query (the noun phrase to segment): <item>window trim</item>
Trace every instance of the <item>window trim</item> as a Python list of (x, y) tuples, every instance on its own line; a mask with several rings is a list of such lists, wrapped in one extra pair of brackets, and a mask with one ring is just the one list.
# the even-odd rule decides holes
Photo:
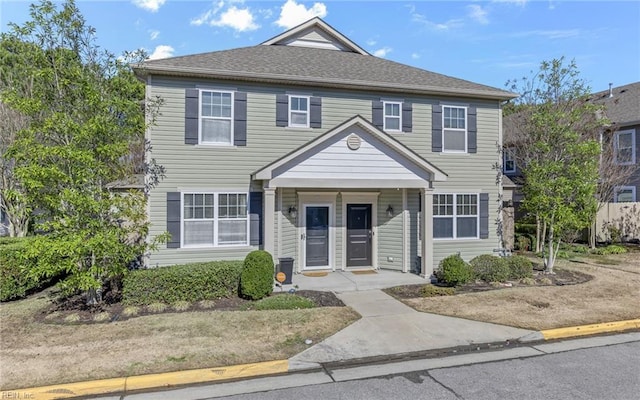
[[(311, 116), (310, 111), (311, 104), (310, 100), (311, 96), (306, 95), (302, 95), (288, 94), (288, 127), (295, 128), (310, 128), (310, 120)], [(306, 99), (307, 105), (307, 110), (305, 111), (296, 110), (292, 110), (292, 98), (302, 98)], [(306, 115), (306, 124), (295, 124), (291, 121), (293, 120), (292, 115), (293, 112), (300, 114), (305, 113)]]
[[(517, 170), (516, 162), (514, 154), (516, 148), (512, 147), (506, 147), (503, 151), (503, 172), (506, 173), (515, 173)], [(509, 161), (513, 163), (513, 168), (508, 170), (507, 166), (507, 162), (509, 162)]]
[(613, 202), (616, 203), (628, 203), (626, 202), (619, 202), (618, 199), (618, 193), (622, 191), (631, 190), (632, 195), (634, 199), (630, 202), (637, 202), (638, 200), (635, 186), (619, 186), (614, 189), (614, 195)]
[[(386, 132), (395, 132), (393, 133), (403, 132), (402, 128), (403, 126), (402, 114), (403, 112), (403, 101), (384, 101), (383, 99), (382, 103), (383, 125), (383, 130)], [(386, 104), (394, 105), (398, 105), (399, 114), (398, 116), (388, 115), (386, 113)], [(387, 128), (387, 118), (392, 118), (398, 120), (398, 129), (391, 129)]]
[[(238, 247), (245, 247), (250, 246), (251, 241), (249, 204), (250, 198), (249, 192), (239, 191), (230, 191), (220, 192), (219, 191), (188, 191), (180, 192), (180, 248), (191, 249), (202, 249)], [(246, 222), (245, 226), (246, 232), (246, 242), (235, 244), (219, 244), (219, 212), (219, 195), (223, 195), (236, 194), (244, 194), (246, 197), (246, 206), (247, 210), (245, 218)], [(193, 218), (185, 220), (184, 213), (185, 195), (192, 195), (194, 194), (210, 194), (214, 195), (213, 208), (214, 206), (214, 214), (213, 218), (205, 218), (199, 219)], [(199, 221), (200, 220), (213, 221), (213, 244), (207, 244), (186, 245), (184, 240), (185, 234), (185, 221)], [(240, 217), (234, 220), (242, 220)]]
[[(636, 165), (636, 129), (627, 129), (625, 130), (621, 130), (614, 133), (614, 139), (615, 161), (617, 165)], [(618, 161), (619, 149), (619, 136), (622, 134), (631, 134), (631, 161), (627, 162), (622, 162)]]
[[(457, 105), (447, 104), (449, 105), (442, 104), (442, 153), (451, 153), (464, 154), (469, 153), (469, 142), (468, 117), (468, 110), (469, 106)], [(445, 128), (445, 108), (454, 109), (464, 109), (464, 117), (465, 127), (464, 129), (456, 128)], [(464, 132), (465, 148), (464, 150), (447, 150), (445, 143), (446, 131)]]
[[(440, 216), (433, 213), (432, 219), (435, 220), (436, 218), (443, 219), (452, 219), (452, 230), (453, 236), (445, 238), (438, 238), (433, 235), (433, 241), (449, 241), (472, 240), (480, 240), (480, 193), (474, 192), (454, 193), (450, 192), (444, 193), (433, 193), (434, 198), (433, 205), (435, 208), (435, 196), (442, 195), (453, 195), (453, 215), (449, 216)], [(457, 215), (457, 195), (471, 195), (475, 196), (476, 202), (476, 215)], [(476, 237), (457, 237), (457, 217), (463, 217), (465, 218), (476, 217)], [(432, 230), (434, 225), (432, 220)]]
[[(198, 145), (211, 146), (234, 146), (235, 141), (234, 134), (235, 100), (234, 92), (229, 90), (209, 89), (198, 89), (199, 93), (198, 100)], [(222, 93), (231, 95), (230, 105), (231, 109), (230, 117), (211, 117), (202, 115), (202, 97), (204, 92), (209, 93)], [(207, 142), (203, 141), (203, 134), (202, 123), (204, 118), (215, 120), (228, 120), (230, 123), (230, 139), (229, 143), (217, 142)]]

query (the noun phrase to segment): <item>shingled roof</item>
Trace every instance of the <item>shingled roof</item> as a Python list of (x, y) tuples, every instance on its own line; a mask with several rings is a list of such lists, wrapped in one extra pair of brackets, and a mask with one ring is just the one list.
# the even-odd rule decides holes
[[(518, 96), (510, 92), (484, 85), (424, 70), (377, 57), (361, 52), (353, 51), (354, 42), (349, 42), (347, 51), (287, 44), (286, 33), (277, 36), (278, 41), (268, 40), (261, 45), (164, 59), (146, 61), (135, 68), (139, 75), (157, 75), (207, 78), (238, 81), (259, 82), (306, 86), (342, 88), (361, 90), (374, 90), (386, 92), (472, 97), (499, 100), (506, 100)], [(303, 24), (305, 29), (321, 29), (323, 34), (335, 36), (335, 31), (327, 31), (325, 22), (316, 18)], [(288, 31), (298, 34), (301, 29), (297, 27)], [(343, 43), (343, 38), (336, 38)]]
[(640, 124), (640, 82), (638, 82), (616, 87), (611, 89), (596, 93), (592, 97), (593, 101), (599, 104), (604, 104), (606, 108), (605, 113), (614, 125), (622, 126)]

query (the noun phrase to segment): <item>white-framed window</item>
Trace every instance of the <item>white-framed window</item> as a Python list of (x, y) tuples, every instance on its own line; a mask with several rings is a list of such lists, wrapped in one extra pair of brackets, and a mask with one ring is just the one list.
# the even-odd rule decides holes
[(233, 144), (233, 92), (210, 90), (200, 90), (199, 144), (220, 144), (229, 145)]
[(479, 238), (479, 198), (478, 194), (433, 194), (433, 235), (434, 239), (458, 239)]
[(458, 106), (443, 106), (443, 131), (442, 145), (443, 152), (452, 152), (467, 153), (467, 108)]
[(309, 96), (303, 96), (289, 95), (289, 127), (298, 127), (309, 128)]
[(515, 148), (510, 147), (503, 149), (503, 173), (515, 173), (516, 171), (515, 152)]
[(182, 247), (210, 247), (244, 245), (249, 245), (248, 193), (227, 193), (205, 192), (201, 193), (189, 192), (182, 192)]
[(635, 202), (637, 198), (636, 195), (636, 186), (622, 186), (616, 188), (614, 192), (614, 203), (631, 202)]
[(616, 132), (614, 137), (615, 155), (616, 163), (620, 165), (634, 165), (636, 162), (636, 140), (635, 129), (620, 131)]
[(385, 101), (383, 104), (383, 129), (386, 131), (398, 131), (398, 132), (402, 130), (402, 103), (398, 102)]

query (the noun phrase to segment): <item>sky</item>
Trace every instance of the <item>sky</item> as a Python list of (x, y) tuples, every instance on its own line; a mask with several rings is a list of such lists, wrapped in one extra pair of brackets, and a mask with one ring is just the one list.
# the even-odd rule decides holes
[[(267, 1), (232, 0), (183, 1), (179, 0), (75, 0), (87, 23), (96, 29), (97, 44), (117, 55), (129, 50), (144, 48), (152, 58), (163, 58), (257, 45), (317, 15), (373, 55), (431, 71), (503, 89), (507, 81), (532, 76), (542, 61), (562, 57), (576, 62), (581, 76), (594, 92), (607, 89), (610, 82), (617, 86), (640, 81), (640, 1), (568, 1), (546, 0), (440, 1), (341, 1), (335, 0), (313, 1), (291, 0)], [(22, 24), (29, 19), (29, 0), (0, 0), (0, 31), (7, 32), (9, 22)]]

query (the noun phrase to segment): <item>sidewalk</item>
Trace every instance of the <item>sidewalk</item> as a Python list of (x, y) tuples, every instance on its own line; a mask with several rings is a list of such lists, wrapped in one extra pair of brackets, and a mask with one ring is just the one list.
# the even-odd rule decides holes
[(505, 326), (419, 312), (407, 306), (380, 290), (366, 290), (337, 293), (338, 297), (346, 304), (362, 315), (361, 319), (305, 351), (289, 359), (290, 366), (307, 363), (323, 363), (414, 352), (455, 347), (481, 343), (504, 342), (508, 340), (514, 341), (523, 336), (533, 333), (532, 331)]

